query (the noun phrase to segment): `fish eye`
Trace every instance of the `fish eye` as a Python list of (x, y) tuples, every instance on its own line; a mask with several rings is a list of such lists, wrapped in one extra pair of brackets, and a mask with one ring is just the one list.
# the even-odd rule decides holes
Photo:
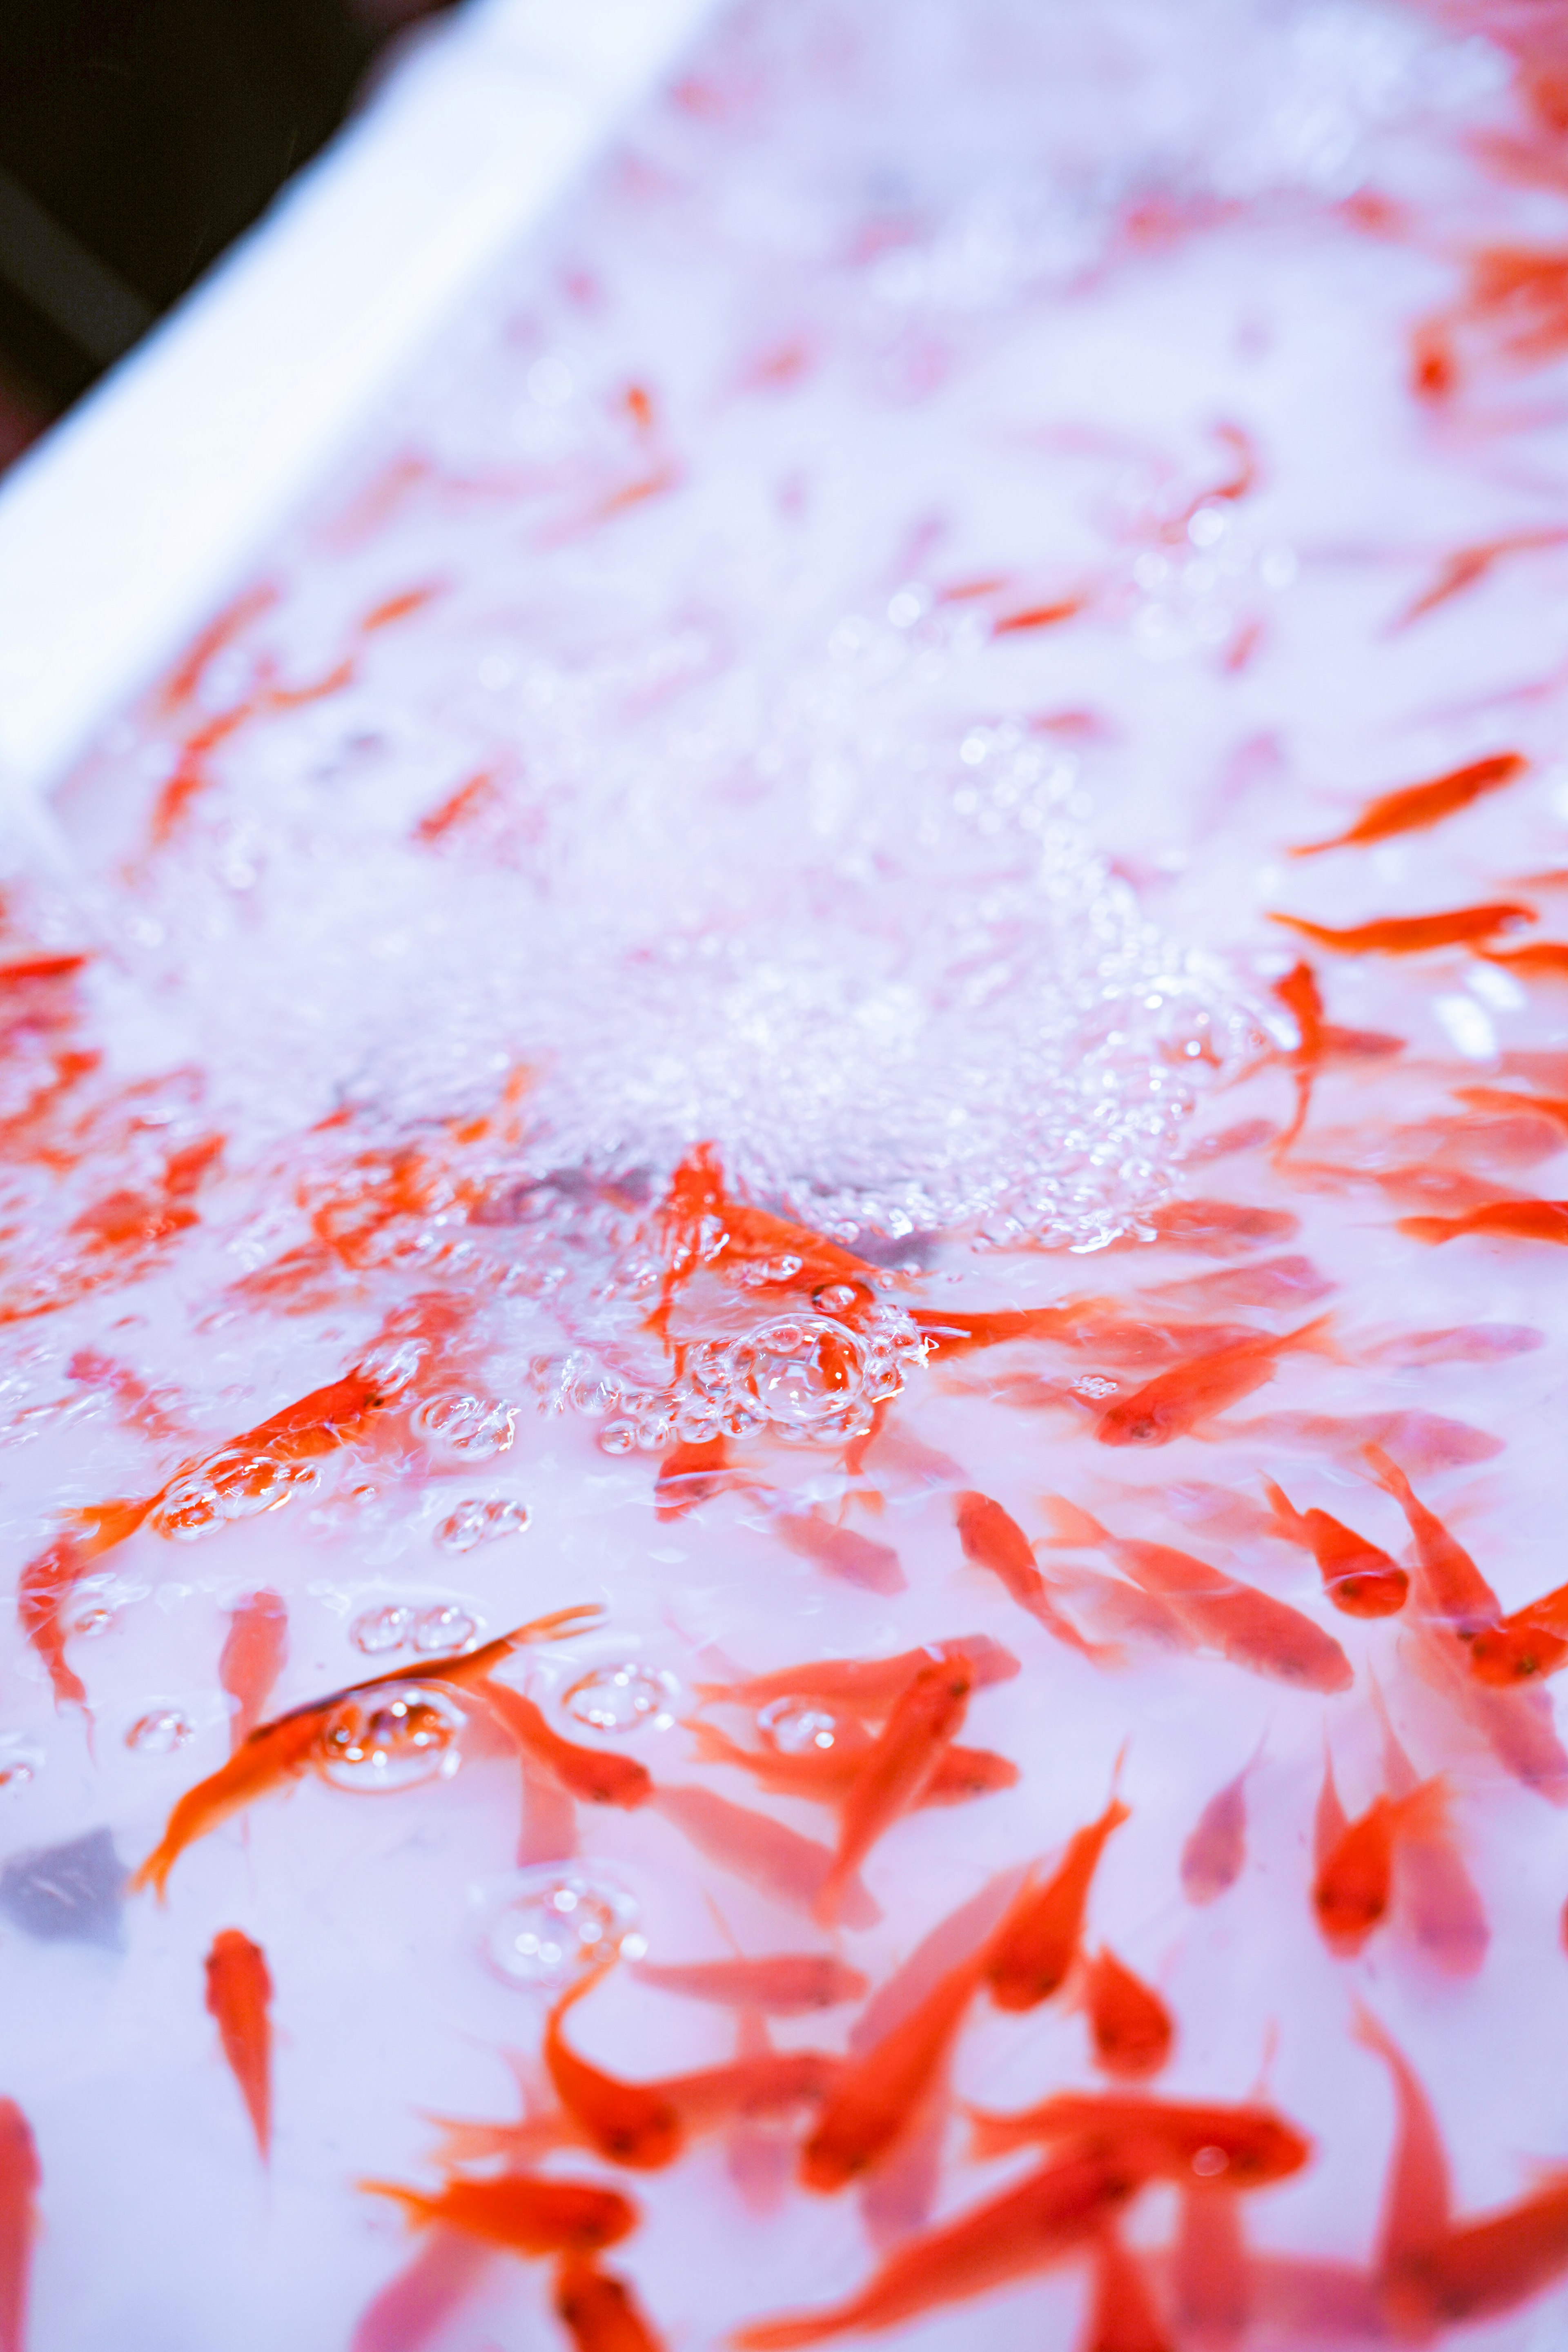
[(1194, 2152), (1191, 2160), (1191, 2170), (1201, 2179), (1213, 2179), (1225, 2172), (1229, 2167), (1230, 2158), (1226, 2150), (1216, 2145), (1210, 2144), (1200, 2147)]

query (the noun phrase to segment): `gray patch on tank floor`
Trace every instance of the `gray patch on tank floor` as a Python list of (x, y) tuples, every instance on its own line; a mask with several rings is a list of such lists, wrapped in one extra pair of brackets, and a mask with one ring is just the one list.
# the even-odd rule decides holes
[(40, 1940), (74, 1940), (120, 1950), (123, 1944), (121, 1919), (125, 1868), (115, 1853), (110, 1831), (101, 1828), (62, 1844), (16, 1854), (0, 1868), (0, 1912), (26, 1934)]

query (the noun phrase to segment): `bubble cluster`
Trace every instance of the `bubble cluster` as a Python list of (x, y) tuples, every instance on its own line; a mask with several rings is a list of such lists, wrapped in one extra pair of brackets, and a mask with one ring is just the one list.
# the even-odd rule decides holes
[(672, 1725), (679, 1686), (672, 1675), (633, 1661), (599, 1667), (572, 1683), (562, 1695), (562, 1709), (576, 1722), (599, 1732), (623, 1734), (645, 1728), (667, 1729)]
[(592, 1874), (552, 1864), (518, 1874), (491, 1906), (480, 1946), (492, 1969), (506, 1981), (527, 1990), (555, 1993), (579, 1979), (584, 1971), (617, 1957), (638, 1958), (645, 1945), (636, 1928), (640, 1912), (635, 1899), (606, 1873), (597, 1869)]
[(319, 1765), (321, 1776), (336, 1788), (359, 1793), (397, 1792), (454, 1773), (460, 1760), (459, 1742), (466, 1717), (444, 1694), (412, 1682), (389, 1685), (343, 1700), (322, 1727)]
[(195, 1727), (187, 1716), (177, 1708), (159, 1708), (142, 1716), (125, 1732), (125, 1745), (133, 1751), (143, 1755), (157, 1756), (172, 1754), (189, 1744), (195, 1737)]
[(319, 1478), (318, 1465), (307, 1461), (285, 1461), (265, 1452), (227, 1449), (213, 1454), (171, 1481), (150, 1517), (152, 1526), (163, 1536), (189, 1542), (206, 1535), (225, 1524), (279, 1508), (300, 1493), (314, 1487)]
[(831, 1713), (789, 1696), (765, 1704), (757, 1713), (757, 1728), (764, 1742), (779, 1753), (791, 1756), (830, 1750), (838, 1741), (838, 1719)]
[(462, 1554), (484, 1544), (526, 1529), (531, 1516), (523, 1503), (511, 1499), (465, 1498), (439, 1522), (434, 1532), (434, 1539), (444, 1550)]

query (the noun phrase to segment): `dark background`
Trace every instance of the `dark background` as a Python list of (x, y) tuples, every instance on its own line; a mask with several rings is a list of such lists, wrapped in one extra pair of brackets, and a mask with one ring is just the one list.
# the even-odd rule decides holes
[(447, 0), (0, 0), (0, 466), (11, 459), (176, 299), (337, 128), (383, 47)]

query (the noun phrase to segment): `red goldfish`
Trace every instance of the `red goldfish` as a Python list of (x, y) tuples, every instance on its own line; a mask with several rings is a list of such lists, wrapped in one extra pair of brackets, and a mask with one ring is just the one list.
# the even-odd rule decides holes
[(785, 2352), (842, 2334), (880, 2329), (1042, 2270), (1091, 2242), (1142, 2183), (1136, 2172), (1099, 2158), (1073, 2155), (1043, 2167), (1005, 2193), (896, 2248), (863, 2289), (843, 2305), (812, 2315), (752, 2325), (731, 2338), (738, 2352)]
[(468, 1685), (534, 1764), (567, 1795), (581, 1801), (635, 1809), (651, 1795), (654, 1784), (645, 1767), (633, 1759), (574, 1744), (554, 1731), (536, 1704), (521, 1692), (487, 1677), (470, 1678)]
[(1497, 902), (1419, 917), (1382, 919), (1339, 930), (1299, 918), (1275, 913), (1270, 919), (1324, 947), (1347, 954), (1380, 953), (1404, 955), (1489, 940), (1497, 933), (1536, 919), (1533, 909), (1517, 902)]
[(630, 1972), (641, 1982), (680, 1997), (772, 2016), (796, 2016), (862, 1999), (868, 1990), (868, 1979), (830, 1953), (770, 1955), (682, 1965), (656, 1964), (646, 1960), (630, 1964)]
[(219, 1682), (235, 1704), (231, 1722), (231, 1750), (237, 1748), (253, 1729), (288, 1657), (288, 1615), (285, 1603), (276, 1592), (265, 1589), (253, 1593), (230, 1613), (230, 1626), (219, 1660)]
[(1468, 1645), (1468, 1670), (1479, 1683), (1504, 1689), (1553, 1674), (1568, 1660), (1568, 1585), (1556, 1589), (1473, 1635)]
[[(1414, 1941), (1444, 1972), (1456, 1977), (1473, 1977), (1482, 1966), (1490, 1937), (1485, 1908), (1453, 1834), (1441, 1819), (1427, 1825), (1407, 1823), (1395, 1851), (1395, 1913)], [(1382, 1731), (1384, 1780), (1389, 1795), (1398, 1801), (1415, 1792), (1420, 1778), (1398, 1739), (1375, 1677), (1372, 1678), (1372, 1696)], [(1321, 1868), (1334, 1840), (1328, 1840), (1314, 1860)]]
[(873, 1718), (884, 1716), (920, 1669), (931, 1663), (964, 1659), (974, 1689), (1011, 1678), (1020, 1672), (1019, 1661), (988, 1635), (973, 1634), (937, 1642), (880, 1660), (826, 1659), (777, 1669), (731, 1684), (699, 1684), (698, 1696), (705, 1701), (760, 1706), (783, 1696), (813, 1699)]
[(680, 2152), (685, 2132), (679, 2112), (661, 2088), (624, 2081), (602, 2072), (572, 2050), (562, 2036), (561, 2024), (565, 2011), (593, 1990), (606, 1971), (602, 1968), (592, 1970), (562, 1994), (548, 2014), (542, 2047), (544, 2063), (563, 2109), (595, 2148), (615, 2162), (643, 2169), (661, 2168)]
[(747, 1268), (784, 1290), (815, 1290), (825, 1286), (850, 1287), (861, 1309), (873, 1299), (881, 1282), (879, 1270), (830, 1239), (774, 1213), (737, 1202), (726, 1193), (715, 1147), (707, 1142), (695, 1148), (676, 1170), (657, 1220), (667, 1263), (658, 1304), (647, 1323), (650, 1329), (666, 1335), (676, 1294), (700, 1266), (712, 1266), (722, 1278), (732, 1278)]
[(782, 1541), (795, 1553), (816, 1559), (826, 1572), (858, 1587), (889, 1596), (906, 1590), (908, 1581), (895, 1549), (812, 1513), (798, 1515), (785, 1513), (775, 1516), (770, 1524)]
[(963, 1721), (972, 1683), (966, 1661), (960, 1656), (949, 1662), (931, 1662), (919, 1669), (892, 1708), (879, 1738), (859, 1765), (841, 1801), (840, 1828), (833, 1863), (815, 1899), (812, 1911), (822, 1925), (836, 1922), (844, 1887), (873, 1846), (898, 1818), (919, 1802)]
[(1378, 1484), (1401, 1504), (1415, 1540), (1417, 1568), (1416, 1600), (1426, 1613), (1447, 1620), (1462, 1638), (1472, 1636), (1487, 1626), (1498, 1624), (1501, 1612), (1497, 1596), (1470, 1557), (1436, 1517), (1415, 1496), (1405, 1474), (1379, 1446), (1365, 1446), (1363, 1454)]
[(1246, 1860), (1246, 1780), (1261, 1751), (1261, 1746), (1247, 1764), (1208, 1801), (1183, 1847), (1180, 1864), (1181, 1884), (1188, 1902), (1205, 1906), (1227, 1891), (1240, 1875)]
[(1100, 1654), (1057, 1609), (1026, 1535), (1012, 1517), (989, 1496), (969, 1490), (954, 1497), (959, 1538), (967, 1559), (996, 1575), (1013, 1599), (1058, 1640), (1089, 1658)]
[(163, 1840), (130, 1879), (132, 1892), (153, 1885), (162, 1895), (172, 1866), (186, 1847), (252, 1802), (301, 1775), (321, 1759), (322, 1737), (334, 1713), (344, 1702), (391, 1685), (413, 1682), (460, 1685), (479, 1678), (521, 1643), (552, 1640), (570, 1632), (581, 1632), (602, 1613), (597, 1603), (552, 1612), (475, 1650), (422, 1662), (416, 1675), (402, 1668), (351, 1685), (262, 1725), (250, 1734), (221, 1769), (186, 1792), (173, 1808)]
[(25, 2352), (31, 2252), (38, 2227), (37, 2197), (41, 2173), (32, 2132), (21, 2107), (12, 2099), (0, 2097), (0, 2352)]
[(1174, 2025), (1164, 2002), (1108, 1948), (1102, 1948), (1086, 1962), (1082, 2000), (1089, 2025), (1094, 2063), (1105, 2073), (1125, 2079), (1141, 2079), (1161, 2070), (1169, 2058), (1174, 2039)]
[(1430, 1837), (1447, 1825), (1447, 1788), (1440, 1777), (1422, 1783), (1399, 1799), (1379, 1794), (1366, 1812), (1350, 1822), (1319, 1866), (1312, 1889), (1312, 1902), (1324, 1938), (1338, 1954), (1354, 1955), (1386, 1915), (1390, 1899), (1395, 1843), (1405, 1835)]
[(1473, 951), (1489, 962), (1519, 974), (1527, 981), (1558, 981), (1568, 977), (1568, 942), (1535, 941), (1507, 951), (1478, 944)]
[(1568, 1244), (1568, 1202), (1529, 1199), (1489, 1201), (1454, 1216), (1413, 1216), (1397, 1220), (1397, 1230), (1408, 1237), (1438, 1246), (1457, 1238), (1479, 1235)]
[(1279, 1532), (1310, 1551), (1321, 1573), (1325, 1595), (1342, 1613), (1362, 1618), (1377, 1618), (1399, 1612), (1408, 1596), (1409, 1578), (1386, 1553), (1318, 1507), (1298, 1512), (1278, 1485), (1266, 1478), (1261, 1482), (1274, 1511)]
[(726, 1442), (721, 1436), (700, 1443), (677, 1444), (662, 1458), (655, 1486), (656, 1517), (662, 1522), (675, 1519), (709, 1500), (730, 1482), (731, 1461)]
[(984, 2160), (1039, 2141), (1067, 2140), (1144, 2179), (1163, 2178), (1183, 2184), (1196, 2179), (1220, 2180), (1232, 2190), (1259, 2189), (1298, 2172), (1310, 2158), (1310, 2141), (1268, 2108), (1247, 2105), (1226, 2106), (1160, 2100), (1144, 2094), (1057, 2093), (1029, 2110), (1002, 2115), (972, 2110), (974, 2156)]
[(1113, 1445), (1163, 1444), (1219, 1413), (1272, 1379), (1279, 1355), (1295, 1347), (1331, 1352), (1325, 1338), (1331, 1318), (1325, 1315), (1283, 1336), (1261, 1334), (1226, 1347), (1159, 1375), (1126, 1397), (1118, 1399), (1102, 1415), (1095, 1433), (1100, 1443)]
[[(731, 1802), (699, 1786), (659, 1784), (649, 1802), (699, 1849), (727, 1870), (789, 1907), (810, 1913), (835, 1862), (829, 1849), (763, 1814)], [(843, 1924), (859, 1928), (876, 1923), (882, 1912), (859, 1880), (851, 1876), (840, 1885), (837, 1908)]]
[(1237, 1664), (1267, 1676), (1330, 1694), (1351, 1687), (1354, 1676), (1350, 1663), (1337, 1643), (1301, 1612), (1183, 1552), (1165, 1546), (1113, 1538), (1094, 1519), (1060, 1497), (1046, 1497), (1046, 1507), (1058, 1532), (1052, 1541), (1068, 1547), (1087, 1545), (1104, 1549), (1130, 1579), (1161, 1601), (1204, 1643)]
[(1374, 799), (1347, 830), (1330, 838), (1291, 849), (1288, 854), (1300, 858), (1342, 846), (1364, 845), (1428, 827), (1516, 780), (1529, 766), (1522, 755), (1510, 752), (1485, 757), (1426, 782), (1395, 790)]
[[(831, 1748), (788, 1755), (766, 1748), (745, 1748), (701, 1720), (688, 1723), (701, 1760), (731, 1765), (749, 1772), (769, 1791), (830, 1804), (843, 1801), (873, 1743), (868, 1734), (850, 1717), (837, 1717)], [(933, 1773), (915, 1802), (921, 1807), (961, 1802), (1018, 1783), (1018, 1769), (1010, 1760), (987, 1750), (952, 1744), (941, 1754)]]
[(371, 2179), (359, 2183), (364, 2192), (389, 2198), (402, 2206), (415, 2225), (447, 2227), (521, 2255), (538, 2257), (570, 2252), (589, 2253), (625, 2239), (637, 2224), (637, 2210), (623, 2195), (595, 2184), (534, 2177), (513, 2172), (490, 2180), (453, 2179), (436, 2196)]
[(994, 2004), (1011, 2012), (1031, 2009), (1052, 1995), (1066, 1979), (1079, 1948), (1090, 1885), (1107, 1840), (1131, 1816), (1130, 1808), (1114, 1796), (1099, 1820), (1075, 1832), (1057, 1870), (1043, 1885), (1028, 1879), (986, 1948), (984, 1971)]
[(269, 2158), (271, 2116), (269, 2010), (273, 1990), (263, 1950), (236, 1928), (219, 1931), (206, 1957), (206, 2008), (216, 2022), (225, 2056), (244, 2097), (263, 2162)]
[(875, 2042), (849, 2060), (803, 2149), (800, 2177), (805, 2185), (824, 2193), (837, 2190), (877, 2163), (910, 2126), (936, 2082), (980, 1981), (984, 1954), (973, 1952), (947, 1969), (920, 2000)]
[(1215, 1255), (1229, 1255), (1265, 1243), (1289, 1239), (1299, 1231), (1299, 1219), (1289, 1211), (1274, 1211), (1213, 1199), (1177, 1200), (1152, 1212), (1143, 1222), (1152, 1228), (1156, 1241), (1162, 1245)]
[(626, 2283), (579, 2256), (564, 2259), (558, 2266), (553, 2305), (577, 2352), (662, 2352), (662, 2342), (645, 2317)]

